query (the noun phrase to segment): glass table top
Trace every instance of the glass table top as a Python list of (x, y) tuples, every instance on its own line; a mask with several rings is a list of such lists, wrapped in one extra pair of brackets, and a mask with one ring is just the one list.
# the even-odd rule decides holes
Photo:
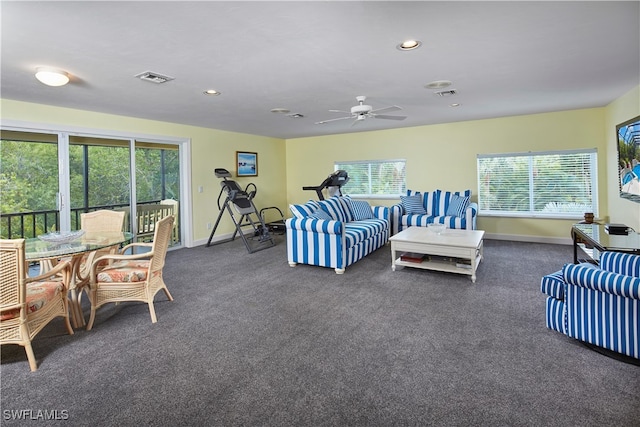
[(68, 242), (61, 243), (41, 240), (40, 238), (34, 238), (26, 239), (25, 244), (25, 256), (27, 260), (35, 260), (53, 258), (58, 258), (64, 256), (93, 251), (131, 241), (134, 235), (129, 232), (87, 232), (76, 239)]
[(640, 233), (632, 232), (626, 235), (616, 235), (607, 233), (604, 225), (600, 224), (574, 224), (573, 226), (574, 230), (598, 243), (602, 247), (612, 250), (620, 249), (621, 250), (627, 250), (640, 249)]

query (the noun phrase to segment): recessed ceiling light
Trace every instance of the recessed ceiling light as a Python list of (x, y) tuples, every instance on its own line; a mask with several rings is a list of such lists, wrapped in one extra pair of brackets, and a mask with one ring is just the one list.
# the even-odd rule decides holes
[(292, 113), (294, 114), (289, 114), (286, 116), (297, 119), (299, 118), (303, 118), (304, 116), (303, 114), (297, 113)]
[(273, 113), (275, 113), (286, 114), (290, 112), (290, 110), (285, 108), (275, 108), (271, 110), (269, 110)]
[(448, 106), (452, 107), (458, 107), (462, 104), (458, 103), (453, 103)]
[(401, 43), (397, 45), (397, 49), (405, 51), (408, 50), (412, 50), (417, 48), (421, 46), (421, 42), (417, 40), (406, 40)]
[(57, 87), (58, 86), (62, 86), (68, 83), (70, 79), (68, 73), (62, 70), (57, 69), (49, 67), (37, 67), (35, 76), (38, 80), (45, 85)]
[(215, 90), (211, 89), (203, 92), (205, 95), (209, 95), (216, 96), (221, 94), (222, 93)]
[(437, 80), (431, 82), (424, 86), (427, 89), (442, 89), (447, 87), (451, 85), (452, 83), (451, 81), (447, 80)]

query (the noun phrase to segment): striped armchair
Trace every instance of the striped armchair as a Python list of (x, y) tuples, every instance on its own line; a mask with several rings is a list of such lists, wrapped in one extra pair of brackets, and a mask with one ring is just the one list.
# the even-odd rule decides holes
[(339, 274), (344, 273), (346, 268), (386, 244), (390, 234), (389, 208), (380, 206), (370, 207), (367, 202), (352, 200), (348, 197), (335, 197), (322, 201), (310, 201), (304, 205), (290, 205), (290, 209), (294, 216), (285, 221), (287, 241), (287, 253), (289, 265), (293, 268), (299, 263), (332, 268)]
[(613, 252), (602, 252), (599, 266), (587, 263), (579, 264), (567, 264), (559, 271), (541, 278), (541, 292), (547, 295), (546, 310), (546, 324), (548, 328), (565, 334), (576, 339), (636, 358), (640, 359), (640, 256)]

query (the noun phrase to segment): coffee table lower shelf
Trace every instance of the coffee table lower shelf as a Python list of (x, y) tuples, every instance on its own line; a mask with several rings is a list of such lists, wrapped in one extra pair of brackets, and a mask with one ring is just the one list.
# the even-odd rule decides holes
[(425, 255), (425, 259), (420, 262), (412, 261), (404, 261), (399, 257), (393, 262), (392, 269), (394, 272), (397, 266), (416, 268), (428, 270), (447, 272), (468, 275), (472, 276), (472, 282), (475, 283), (475, 273), (479, 264), (482, 259), (482, 255), (479, 252), (476, 256), (475, 262), (467, 263), (443, 260), (430, 258), (429, 255)]

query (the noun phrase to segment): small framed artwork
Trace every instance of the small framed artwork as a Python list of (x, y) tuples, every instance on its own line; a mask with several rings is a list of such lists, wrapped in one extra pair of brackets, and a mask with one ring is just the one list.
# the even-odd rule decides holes
[(237, 151), (236, 153), (237, 177), (250, 176), (258, 176), (258, 157), (257, 153), (253, 152), (247, 152)]

